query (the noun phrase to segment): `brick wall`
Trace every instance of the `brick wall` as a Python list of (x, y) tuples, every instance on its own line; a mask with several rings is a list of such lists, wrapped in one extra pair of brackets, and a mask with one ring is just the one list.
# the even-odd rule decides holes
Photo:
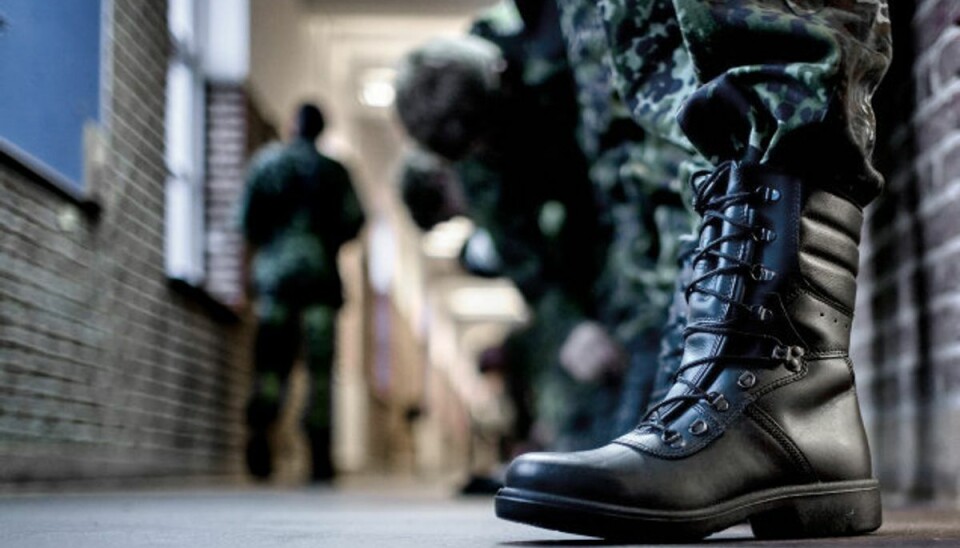
[(102, 116), (107, 166), (90, 185), (103, 208), (99, 220), (84, 215), (77, 206), (40, 185), (9, 162), (0, 161), (0, 460), (0, 487), (27, 482), (116, 478), (125, 482), (135, 478), (234, 476), (240, 473), (241, 409), (249, 376), (244, 351), (247, 345), (242, 326), (218, 323), (198, 300), (170, 289), (164, 274), (164, 117), (166, 60), (169, 49), (165, 1), (111, 0), (112, 11), (103, 27), (107, 34), (106, 81), (107, 107)]
[(876, 160), (888, 180), (884, 195), (870, 208), (861, 259), (861, 280), (854, 336), (854, 356), (878, 474), (891, 499), (960, 501), (960, 360), (960, 4), (954, 0), (891, 0), (896, 59), (875, 102), (880, 126)]
[(237, 229), (238, 205), (243, 193), (247, 160), (261, 146), (277, 137), (276, 131), (265, 119), (242, 85), (212, 84), (207, 86), (206, 99), (206, 227), (207, 231), (206, 262), (207, 274), (205, 285), (209, 292), (221, 301), (232, 305), (238, 303), (242, 296), (239, 275), (242, 238)]

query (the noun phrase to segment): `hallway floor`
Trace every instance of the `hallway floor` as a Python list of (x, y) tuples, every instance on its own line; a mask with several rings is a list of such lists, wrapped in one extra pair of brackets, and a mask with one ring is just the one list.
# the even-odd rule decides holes
[[(23, 495), (0, 497), (0, 545), (4, 548), (70, 547), (77, 548), (202, 547), (206, 548), (279, 547), (401, 547), (580, 546), (603, 545), (592, 540), (500, 521), (493, 514), (491, 498), (453, 498), (419, 490), (325, 489), (277, 490), (239, 488), (235, 489), (160, 491), (65, 495)], [(715, 547), (737, 544), (752, 546), (782, 545), (793, 546), (852, 545), (863, 546), (960, 546), (960, 512), (903, 510), (887, 512), (884, 528), (874, 535), (856, 538), (772, 543), (752, 540), (748, 526), (737, 526), (708, 539)]]

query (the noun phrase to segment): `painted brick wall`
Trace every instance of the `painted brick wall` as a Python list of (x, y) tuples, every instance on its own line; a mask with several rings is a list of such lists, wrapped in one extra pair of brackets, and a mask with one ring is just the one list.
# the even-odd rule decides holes
[(166, 60), (169, 49), (165, 1), (112, 0), (107, 32), (107, 109), (103, 114), (106, 168), (91, 184), (104, 210), (98, 221), (84, 216), (76, 206), (37, 184), (9, 164), (0, 163), (0, 463), (0, 487), (42, 481), (207, 477), (236, 477), (240, 474), (241, 410), (249, 377), (242, 326), (217, 323), (195, 299), (171, 290), (164, 276), (164, 116)]
[(854, 356), (878, 474), (891, 499), (960, 501), (960, 360), (960, 3), (955, 0), (890, 0), (896, 49), (894, 63), (876, 100), (880, 130), (876, 160), (888, 180), (884, 195), (869, 210), (861, 263), (861, 280), (854, 336)]

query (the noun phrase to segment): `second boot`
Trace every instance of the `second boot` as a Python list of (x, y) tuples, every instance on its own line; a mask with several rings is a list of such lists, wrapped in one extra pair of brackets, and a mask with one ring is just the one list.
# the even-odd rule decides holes
[(572, 453), (536, 453), (520, 456), (509, 468), (504, 489), (495, 497), (498, 517), (567, 532), (607, 538), (643, 540), (695, 540), (748, 519), (758, 538), (850, 535), (873, 531), (881, 525), (879, 484), (872, 477), (870, 456), (855, 389), (853, 368), (848, 353), (855, 294), (862, 212), (853, 201), (811, 181), (765, 166), (728, 162), (694, 180), (696, 207), (702, 218), (692, 280), (687, 290), (688, 314), (681, 361), (671, 388), (637, 428), (599, 449)]

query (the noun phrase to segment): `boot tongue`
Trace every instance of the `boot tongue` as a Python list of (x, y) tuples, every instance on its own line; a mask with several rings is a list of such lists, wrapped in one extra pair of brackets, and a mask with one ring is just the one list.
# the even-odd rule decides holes
[[(692, 290), (688, 302), (688, 326), (717, 324), (731, 319), (738, 311), (729, 304), (711, 295)], [(689, 335), (685, 340), (682, 365), (722, 354), (727, 341), (727, 336), (709, 333), (696, 332)], [(728, 172), (710, 181), (694, 183), (694, 189), (706, 192), (705, 201), (713, 201), (723, 196), (750, 190), (744, 183), (740, 166), (734, 163)], [(697, 287), (724, 295), (734, 300), (743, 299), (745, 275), (741, 270), (714, 275), (697, 282)], [(706, 249), (716, 238), (733, 236), (742, 233), (743, 229), (720, 219), (705, 219), (699, 242), (699, 249)], [(745, 235), (740, 235), (711, 248), (716, 249), (722, 254), (748, 261), (753, 251), (753, 239)], [(737, 266), (733, 261), (705, 254), (694, 266), (694, 280), (713, 270)], [(685, 370), (681, 377), (692, 383), (703, 386), (702, 381), (711, 374), (715, 367), (711, 361)], [(740, 202), (724, 208), (720, 213), (729, 218), (745, 223), (750, 222), (753, 214), (747, 203)], [(667, 398), (693, 392), (689, 386), (678, 382), (668, 391)], [(706, 184), (712, 184), (712, 188), (700, 188)]]

